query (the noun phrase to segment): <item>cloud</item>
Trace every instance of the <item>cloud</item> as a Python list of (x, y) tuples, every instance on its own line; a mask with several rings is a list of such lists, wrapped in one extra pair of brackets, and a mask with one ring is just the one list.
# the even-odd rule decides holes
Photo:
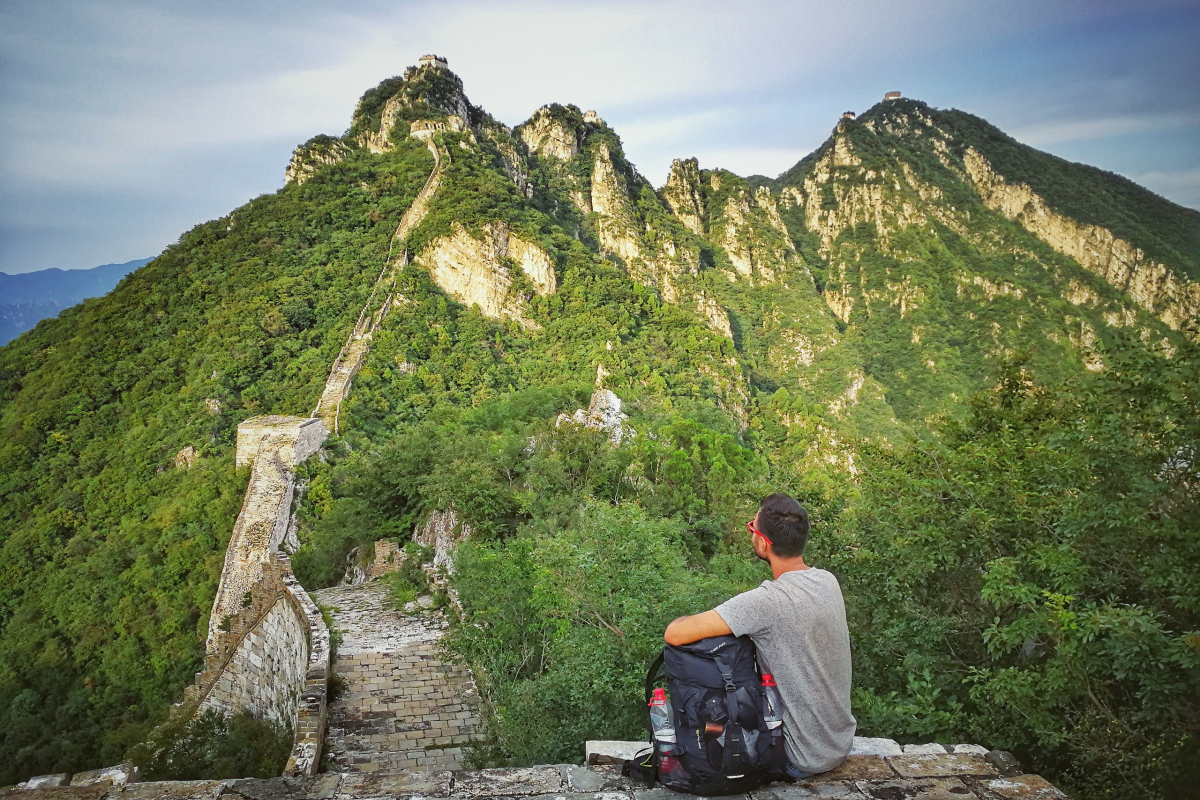
[[(49, 0), (0, 4), (0, 269), (10, 271), (124, 261), (156, 252), (191, 224), (221, 215), (250, 197), (279, 188), (291, 149), (317, 133), (342, 133), (360, 94), (430, 52), (446, 55), (474, 101), (508, 124), (517, 124), (547, 102), (568, 102), (596, 110), (618, 131), (638, 169), (660, 185), (674, 157), (700, 156), (704, 165), (775, 176), (821, 143), (843, 109), (862, 110), (893, 87), (945, 106), (967, 107), (1039, 147), (1069, 149), (1073, 157), (1134, 176), (1200, 170), (1200, 155), (1184, 141), (1200, 116), (1200, 71), (1185, 45), (1200, 31), (1200, 12), (1185, 2), (1041, 0), (967, 4), (946, 0), (899, 5), (889, 0), (808, 0), (496, 2), (453, 0), (258, 3), (125, 0)], [(1112, 143), (1157, 134), (1154, 158), (1126, 159)], [(1195, 203), (1195, 193), (1185, 184), (1162, 190), (1176, 200)]]
[(1156, 131), (1186, 128), (1194, 130), (1200, 126), (1200, 113), (1188, 113), (1178, 112), (1149, 115), (1121, 116), (1093, 119), (1057, 121), (1008, 131), (1014, 138), (1037, 147), (1043, 147), (1064, 142), (1075, 142), (1126, 136)]

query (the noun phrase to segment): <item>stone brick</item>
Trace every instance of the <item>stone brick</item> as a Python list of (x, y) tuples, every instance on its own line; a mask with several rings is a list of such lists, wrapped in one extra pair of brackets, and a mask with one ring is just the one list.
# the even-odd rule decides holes
[(975, 790), (982, 800), (1068, 800), (1068, 796), (1037, 775), (1022, 775), (1009, 777), (999, 777), (975, 782)]
[(454, 796), (464, 798), (549, 794), (559, 792), (563, 785), (562, 766), (541, 766), (537, 767), (491, 769), (476, 771), (467, 771), (456, 773), (453, 789)]
[(341, 776), (336, 774), (314, 776), (270, 778), (265, 780), (247, 779), (226, 782), (232, 789), (248, 800), (332, 800), (336, 795)]
[[(647, 789), (636, 789), (632, 792), (634, 800), (687, 800), (698, 797), (687, 793), (673, 791), (660, 786)], [(729, 796), (719, 796), (710, 800), (749, 800), (750, 795), (731, 795)]]
[(903, 745), (902, 749), (904, 754), (943, 754), (949, 752), (943, 745), (936, 743), (927, 743), (925, 744), (911, 744)]
[(609, 765), (586, 767), (572, 765), (565, 768), (563, 772), (564, 786), (566, 790), (573, 792), (627, 791), (632, 789), (633, 785), (629, 779), (621, 775), (621, 766)]
[(599, 764), (620, 764), (649, 749), (649, 743), (644, 741), (594, 740), (587, 740), (585, 744), (585, 762), (590, 765)]
[(961, 781), (956, 778), (926, 778), (920, 779), (862, 782), (857, 782), (857, 787), (865, 797), (871, 800), (979, 800), (977, 796)]
[(224, 785), (222, 781), (208, 780), (190, 781), (150, 782), (131, 784), (109, 790), (107, 797), (111, 800), (212, 800), (217, 797)]
[(1019, 775), (1023, 773), (1020, 763), (1013, 754), (1006, 751), (996, 750), (987, 752), (985, 759), (997, 769), (998, 774), (1002, 777), (1011, 777)]
[(108, 785), (124, 785), (130, 783), (137, 783), (140, 779), (140, 770), (135, 766), (128, 763), (76, 773), (71, 779), (70, 786), (86, 786), (104, 783)]
[(71, 778), (71, 773), (57, 773), (31, 777), (25, 783), (25, 788), (29, 790), (45, 788), (59, 787), (68, 785)]
[(885, 780), (897, 777), (896, 773), (891, 768), (883, 757), (874, 755), (850, 755), (843, 763), (836, 768), (808, 779), (806, 783), (826, 783), (839, 781), (860, 780)]
[(407, 796), (419, 795), (427, 797), (445, 798), (450, 794), (451, 773), (447, 771), (440, 772), (412, 772), (368, 775), (350, 774), (343, 775), (336, 796), (336, 800), (356, 800), (360, 798), (369, 798)]
[(989, 751), (987, 748), (974, 744), (956, 744), (951, 747), (950, 752), (955, 753), (963, 753), (981, 756), (986, 756)]
[(875, 755), (884, 756), (901, 755), (903, 751), (900, 745), (892, 739), (855, 736), (852, 743), (851, 755)]
[(817, 800), (821, 798), (828, 800), (866, 800), (866, 796), (861, 792), (853, 782), (838, 782), (836, 783), (810, 784), (797, 784), (775, 783), (750, 792), (751, 800)]
[(968, 754), (935, 754), (925, 755), (916, 754), (887, 757), (888, 764), (901, 776), (914, 778), (952, 776), (994, 776), (998, 774), (997, 769), (982, 757)]
[(17, 792), (15, 796), (23, 799), (34, 800), (99, 800), (107, 795), (109, 787), (106, 783), (99, 785), (74, 787), (67, 785), (39, 788), (28, 791)]

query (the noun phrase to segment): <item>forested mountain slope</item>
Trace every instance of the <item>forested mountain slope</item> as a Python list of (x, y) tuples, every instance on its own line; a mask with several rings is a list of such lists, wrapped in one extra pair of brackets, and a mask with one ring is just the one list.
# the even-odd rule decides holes
[[(657, 191), (627, 162), (619, 135), (594, 113), (552, 103), (512, 130), (470, 103), (454, 73), (427, 64), (365, 93), (344, 136), (318, 136), (296, 150), (284, 188), (193, 230), (103, 298), (86, 302), (0, 349), (0, 532), (6, 580), (0, 590), (0, 696), (0, 780), (115, 761), (177, 699), (199, 660), (222, 554), (247, 476), (232, 469), (236, 423), (261, 413), (308, 414), (381, 269), (394, 266), (395, 292), (321, 461), (307, 466), (296, 573), (310, 590), (338, 581), (353, 546), (407, 535), (427, 512), (453, 507), (474, 531), (457, 578), (467, 617), (453, 647), (480, 671), (490, 727), (478, 757), (495, 762), (572, 759), (579, 739), (636, 734), (637, 710), (625, 700), (666, 620), (762, 579), (740, 540), (756, 499), (777, 487), (799, 493), (814, 510), (816, 556), (870, 600), (851, 602), (864, 733), (953, 735), (1039, 753), (1050, 770), (1077, 776), (1105, 735), (1122, 747), (1152, 741), (1166, 755), (1120, 768), (1178, 774), (1171, 759), (1196, 726), (1196, 708), (1176, 705), (1176, 718), (1128, 716), (1143, 696), (1099, 660), (1050, 662), (1054, 627), (1038, 591), (1095, 609), (1141, 608), (1137, 623), (1167, 645), (1128, 659), (1138, 670), (1170, 649), (1170, 680), (1144, 690), (1161, 700), (1197, 683), (1189, 636), (1200, 625), (1185, 565), (1196, 563), (1194, 473), (1183, 449), (1195, 446), (1198, 217), (1114, 176), (1037, 153), (971, 116), (893, 100), (840, 123), (822, 147), (776, 180), (747, 179), (681, 159)], [(1134, 736), (1093, 727), (1082, 745), (1063, 732), (1078, 724), (1084, 690), (1027, 692), (1045, 668), (1086, 676)], [(557, 421), (602, 387), (620, 395), (634, 435), (620, 437)], [(1163, 547), (1107, 587), (1112, 531), (1124, 524)], [(1125, 497), (1106, 523), (1036, 497), (1050, 497)], [(975, 483), (905, 483), (934, 472), (944, 447)], [(536, 722), (569, 697), (578, 717), (551, 730)], [(983, 684), (1009, 696), (993, 714), (969, 688)], [(396, 228), (421, 191), (425, 214), (397, 240)], [(945, 510), (929, 497), (953, 498), (958, 540), (945, 539)], [(889, 551), (906, 572), (891, 579), (878, 560)], [(1102, 480), (1110, 456), (1129, 469)], [(172, 458), (188, 445), (199, 455), (190, 465)]]

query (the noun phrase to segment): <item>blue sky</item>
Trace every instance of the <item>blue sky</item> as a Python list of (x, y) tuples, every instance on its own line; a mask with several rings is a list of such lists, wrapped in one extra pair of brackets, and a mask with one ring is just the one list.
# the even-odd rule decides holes
[(343, 132), (360, 93), (432, 51), (447, 56), (473, 102), (513, 126), (547, 102), (575, 103), (598, 111), (621, 134), (631, 160), (658, 186), (674, 157), (699, 157), (701, 165), (776, 176), (824, 141), (843, 110), (863, 111), (893, 88), (939, 107), (963, 109), (982, 116), (1027, 144), (1120, 173), (1181, 204), (1200, 209), (1200, 2), (1036, 0), (901, 3), (864, 0), (833, 2), (462, 2), (223, 2), (6, 0), (0, 6), (0, 271), (15, 273), (51, 267), (82, 268), (154, 255), (194, 224), (223, 215), (250, 198), (280, 189), (291, 150), (314, 134)]

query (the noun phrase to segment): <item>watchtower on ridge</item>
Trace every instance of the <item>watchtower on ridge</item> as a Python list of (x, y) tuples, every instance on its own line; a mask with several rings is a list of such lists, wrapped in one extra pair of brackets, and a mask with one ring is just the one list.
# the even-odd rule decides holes
[(424, 67), (428, 66), (439, 67), (444, 69), (448, 69), (448, 60), (444, 57), (432, 54), (423, 55), (419, 60), (420, 66)]
[(897, 91), (889, 91), (884, 96), (884, 101), (897, 100), (902, 98), (901, 92)]

